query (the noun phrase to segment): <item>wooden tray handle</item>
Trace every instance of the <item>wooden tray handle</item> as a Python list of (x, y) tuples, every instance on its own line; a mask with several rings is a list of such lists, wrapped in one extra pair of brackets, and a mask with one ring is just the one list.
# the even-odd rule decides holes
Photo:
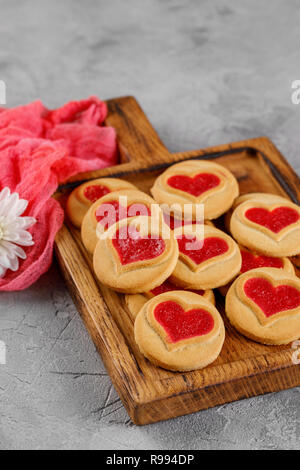
[(124, 159), (124, 153), (126, 153), (126, 160), (137, 164), (138, 167), (144, 167), (165, 161), (170, 155), (168, 149), (164, 146), (157, 133), (150, 123), (137, 101), (133, 97), (129, 96), (106, 101), (107, 102), (109, 114), (106, 120), (106, 124), (114, 127), (117, 132), (120, 144), (120, 148)]

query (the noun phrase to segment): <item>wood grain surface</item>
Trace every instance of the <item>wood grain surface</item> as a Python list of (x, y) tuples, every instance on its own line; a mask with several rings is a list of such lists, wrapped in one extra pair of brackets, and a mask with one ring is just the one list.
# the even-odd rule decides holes
[[(94, 276), (91, 258), (82, 245), (79, 231), (66, 221), (56, 238), (56, 254), (68, 287), (117, 391), (133, 422), (137, 424), (151, 423), (248, 397), (289, 388), (300, 385), (300, 368), (292, 362), (292, 346), (265, 346), (246, 339), (230, 326), (224, 314), (224, 299), (217, 293), (217, 306), (224, 319), (226, 327), (226, 340), (220, 356), (213, 364), (203, 370), (184, 373), (173, 373), (154, 366), (140, 354), (133, 337), (133, 321), (124, 301), (124, 296), (105, 287)], [(238, 179), (241, 193), (260, 191), (284, 195), (299, 205), (300, 200), (299, 179), (283, 157), (268, 138), (263, 137), (206, 149), (170, 154), (161, 141), (137, 102), (132, 96), (108, 101), (109, 114), (107, 124), (114, 126), (118, 134), (121, 161), (120, 165), (93, 172), (78, 175), (61, 187), (60, 196), (62, 201), (70, 189), (83, 181), (104, 176), (121, 177), (133, 183), (147, 193), (156, 177), (170, 164), (187, 159), (210, 159), (227, 167)], [(293, 263), (300, 266), (299, 258), (295, 257)]]

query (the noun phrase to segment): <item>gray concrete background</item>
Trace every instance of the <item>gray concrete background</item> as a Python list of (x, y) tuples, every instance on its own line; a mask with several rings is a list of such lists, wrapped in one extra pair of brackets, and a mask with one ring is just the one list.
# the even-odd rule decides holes
[[(32, 1), (0, 0), (0, 78), (7, 83), (8, 107), (40, 98), (50, 107), (58, 106), (67, 101), (95, 94), (105, 99), (130, 93), (136, 96), (167, 146), (173, 151), (193, 149), (261, 135), (269, 136), (295, 168), (300, 172), (300, 106), (291, 104), (291, 82), (300, 78), (300, 4), (298, 0), (200, 1), (159, 0), (97, 1)], [(146, 427), (135, 427), (129, 421), (98, 355), (66, 290), (55, 263), (50, 271), (32, 287), (21, 293), (1, 293), (0, 314), (0, 340), (7, 344), (7, 366), (0, 365), (0, 449), (49, 449), (244, 449), (300, 449), (300, 388), (243, 401)]]

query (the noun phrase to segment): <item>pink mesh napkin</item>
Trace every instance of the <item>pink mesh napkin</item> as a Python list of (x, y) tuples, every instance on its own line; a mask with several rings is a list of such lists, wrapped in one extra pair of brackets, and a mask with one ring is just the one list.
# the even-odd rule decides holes
[(11, 109), (0, 109), (0, 190), (8, 186), (12, 192), (18, 192), (20, 197), (29, 201), (25, 214), (36, 218), (37, 222), (29, 231), (33, 234), (34, 246), (24, 248), (28, 258), (21, 262), (18, 271), (14, 272), (8, 270), (4, 278), (0, 279), (0, 290), (7, 291), (25, 289), (38, 279), (49, 267), (52, 261), (54, 237), (63, 223), (64, 213), (59, 203), (51, 197), (58, 185), (76, 173), (94, 170), (117, 164), (117, 153), (116, 134), (114, 128), (101, 126), (107, 114), (106, 104), (96, 97), (92, 97), (86, 100), (71, 102), (55, 110), (50, 111), (39, 101)]

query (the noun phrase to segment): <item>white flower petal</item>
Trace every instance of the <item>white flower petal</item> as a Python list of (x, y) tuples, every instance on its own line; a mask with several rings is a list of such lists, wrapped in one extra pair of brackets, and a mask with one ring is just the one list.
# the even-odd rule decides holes
[(2, 240), (0, 243), (0, 258), (1, 256), (1, 250), (6, 250), (7, 253), (9, 258), (13, 258), (13, 257), (17, 256), (23, 259), (26, 259), (26, 254), (23, 249), (19, 246), (7, 241)]
[(10, 194), (10, 189), (7, 187), (4, 188), (4, 189), (0, 191), (0, 203), (3, 200), (8, 198), (9, 197), (11, 193)]
[(18, 257), (14, 257), (14, 258), (10, 260), (10, 264), (9, 269), (13, 271), (17, 271), (19, 267), (19, 261)]
[(38, 221), (33, 217), (25, 216), (23, 217), (18, 217), (17, 220), (17, 225), (21, 228), (25, 230), (35, 224)]
[(19, 215), (23, 214), (26, 209), (28, 205), (28, 201), (23, 199), (19, 199), (14, 209), (16, 217), (17, 216), (21, 216)]
[(14, 214), (16, 217), (16, 208), (18, 205), (19, 201), (19, 197), (17, 193), (12, 193), (9, 199), (7, 199), (7, 203), (6, 203), (4, 211), (2, 212), (4, 216), (5, 215)]
[(5, 231), (3, 236), (3, 240), (9, 241), (24, 246), (29, 246), (33, 244), (32, 235), (28, 232), (24, 230), (20, 230), (17, 232), (9, 231)]
[(26, 259), (26, 253), (20, 246), (32, 246), (34, 243), (31, 233), (26, 230), (36, 222), (36, 219), (28, 216), (22, 217), (20, 216), (25, 210), (28, 204), (27, 200), (20, 199), (18, 193), (11, 193), (9, 188), (5, 187), (0, 193), (0, 277), (3, 277), (8, 269), (15, 271), (19, 268), (19, 259)]
[(0, 278), (3, 278), (5, 276), (7, 269), (2, 266), (1, 267), (1, 262), (0, 264)]
[(11, 260), (8, 256), (6, 252), (2, 257), (1, 255), (1, 262), (0, 260), (1, 265), (7, 269), (9, 269), (11, 265)]
[(6, 216), (7, 214), (7, 207), (9, 206), (10, 202), (10, 198), (7, 198), (0, 201), (0, 215), (2, 216)]
[(20, 246), (14, 245), (15, 249), (15, 255), (22, 259), (26, 259), (26, 257), (27, 257), (25, 252)]
[(6, 254), (12, 252), (10, 247), (6, 247), (5, 244), (5, 243), (9, 243), (9, 245), (14, 246), (14, 245), (8, 242), (4, 242), (3, 239), (0, 244), (0, 261), (2, 257), (2, 256), (6, 256)]
[(19, 239), (19, 233), (16, 231), (5, 230), (3, 234), (3, 238), (1, 239), (8, 241), (16, 243)]

